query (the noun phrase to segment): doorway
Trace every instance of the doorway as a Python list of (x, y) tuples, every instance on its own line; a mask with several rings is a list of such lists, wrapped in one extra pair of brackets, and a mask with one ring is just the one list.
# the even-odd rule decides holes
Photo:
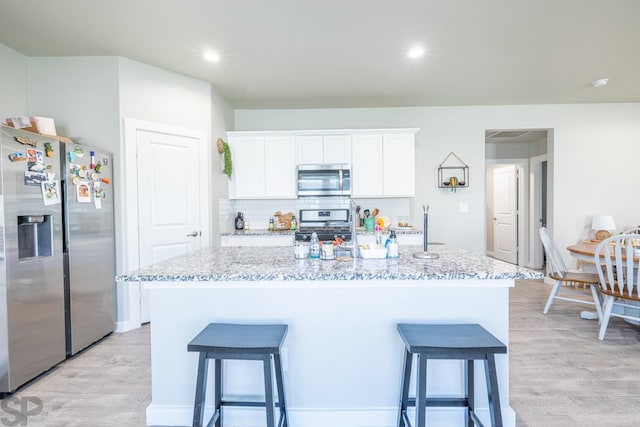
[(548, 159), (552, 142), (552, 129), (517, 129), (515, 130), (485, 130), (486, 190), (486, 252), (488, 256), (515, 264), (531, 268), (542, 268), (544, 261), (544, 252), (538, 234), (539, 226), (548, 222), (549, 202), (550, 201), (547, 174)]
[[(201, 247), (208, 247), (210, 243), (209, 220), (209, 176), (207, 135), (199, 131), (137, 120), (124, 119), (125, 146), (124, 167), (127, 172), (127, 182), (125, 187), (126, 213), (126, 270), (134, 270)], [(140, 288), (137, 294), (130, 294), (128, 311), (137, 324), (149, 322), (149, 292)]]

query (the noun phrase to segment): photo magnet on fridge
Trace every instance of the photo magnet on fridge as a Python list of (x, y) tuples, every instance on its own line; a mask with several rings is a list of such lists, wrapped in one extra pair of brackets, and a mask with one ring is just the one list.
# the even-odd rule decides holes
[(44, 205), (46, 206), (60, 203), (59, 182), (57, 179), (52, 181), (45, 181), (41, 183)]

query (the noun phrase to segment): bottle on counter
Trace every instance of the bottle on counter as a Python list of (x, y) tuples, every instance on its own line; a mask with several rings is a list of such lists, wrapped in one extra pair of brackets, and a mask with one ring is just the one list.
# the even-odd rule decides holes
[(391, 230), (389, 240), (388, 238), (387, 247), (387, 253), (389, 258), (398, 258), (399, 256), (399, 246), (396, 235), (395, 230)]
[(269, 219), (268, 230), (273, 232), (275, 224), (275, 220), (274, 217), (272, 217)]
[(311, 236), (310, 243), (309, 258), (315, 259), (319, 259), (321, 254), (321, 248), (319, 240), (316, 232), (313, 232)]
[(290, 229), (292, 230), (296, 230), (297, 226), (297, 221), (295, 215), (293, 215), (291, 219), (291, 225)]
[(376, 222), (375, 227), (375, 239), (376, 245), (380, 245), (382, 244), (382, 240), (381, 231), (379, 223)]
[(244, 221), (243, 214), (240, 212), (238, 212), (236, 217), (235, 220), (235, 229), (238, 230), (243, 230), (244, 228)]

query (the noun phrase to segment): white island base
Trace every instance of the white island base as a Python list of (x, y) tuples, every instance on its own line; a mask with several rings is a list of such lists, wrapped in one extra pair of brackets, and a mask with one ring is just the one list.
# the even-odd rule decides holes
[[(265, 323), (286, 323), (290, 327), (283, 348), (283, 362), (286, 396), (291, 427), (396, 427), (400, 394), (403, 345), (396, 331), (397, 322), (434, 323), (479, 323), (508, 346), (508, 295), (514, 279), (436, 280), (389, 280), (217, 281), (209, 282), (169, 281), (147, 282), (143, 285), (151, 291), (152, 402), (147, 411), (147, 425), (191, 426), (198, 355), (187, 351), (187, 343), (210, 322)], [(233, 361), (226, 364), (225, 389), (227, 395), (264, 396), (261, 364), (249, 361)], [(428, 395), (462, 396), (464, 391), (462, 361), (428, 361)], [(495, 356), (504, 426), (515, 427), (515, 414), (509, 405), (509, 373), (508, 354)], [(224, 408), (225, 425), (231, 427), (256, 427), (265, 425), (264, 409)], [(427, 424), (440, 427), (464, 425), (464, 408), (427, 408)], [(475, 375), (477, 412), (485, 425), (490, 425), (483, 364), (476, 361)], [(212, 412), (213, 382), (210, 376), (206, 411), (207, 419)], [(410, 390), (415, 394), (415, 372)], [(409, 416), (414, 419), (412, 408)]]

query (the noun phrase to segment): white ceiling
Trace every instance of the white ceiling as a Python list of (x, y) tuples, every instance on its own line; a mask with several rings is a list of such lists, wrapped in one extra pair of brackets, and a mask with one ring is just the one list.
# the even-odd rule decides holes
[[(636, 0), (259, 0), (52, 0), (3, 1), (0, 10), (0, 42), (28, 56), (121, 56), (210, 82), (237, 108), (303, 108), (389, 106), (629, 102), (640, 102), (640, 1)], [(428, 53), (418, 61), (409, 61), (404, 54), (413, 44), (422, 44)], [(207, 63), (200, 57), (206, 48), (218, 50), (222, 60), (218, 63)], [(608, 86), (601, 89), (590, 87), (592, 81), (605, 77), (611, 78)]]

